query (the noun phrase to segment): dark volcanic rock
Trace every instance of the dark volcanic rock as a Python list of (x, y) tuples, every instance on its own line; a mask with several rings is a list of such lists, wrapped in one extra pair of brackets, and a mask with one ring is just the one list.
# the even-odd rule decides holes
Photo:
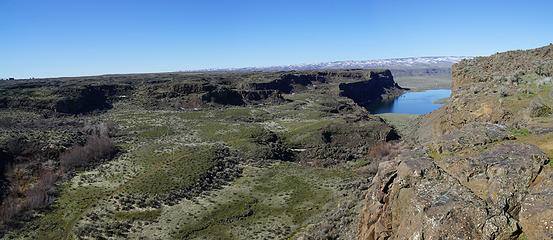
[[(513, 138), (504, 126), (487, 123), (470, 123), (462, 129), (445, 135), (437, 140), (438, 145), (446, 157), (434, 159), (427, 157), (425, 153), (414, 150), (404, 151), (398, 158), (380, 164), (378, 171), (369, 188), (359, 230), (359, 239), (454, 239), (517, 239), (522, 232), (519, 226), (519, 219), (524, 232), (533, 239), (547, 239), (551, 232), (548, 228), (532, 227), (550, 220), (548, 215), (553, 203), (550, 199), (552, 175), (541, 172), (549, 159), (538, 147), (528, 144), (509, 141), (500, 142)], [(459, 154), (447, 157), (451, 153)]]
[(243, 105), (244, 103), (242, 96), (240, 93), (234, 90), (226, 88), (222, 88), (217, 90), (208, 92), (202, 96), (202, 100), (205, 102), (210, 102), (219, 104), (230, 105)]
[(285, 93), (290, 93), (294, 87), (290, 84), (293, 82), (289, 79), (278, 79), (269, 82), (253, 83), (251, 83), (251, 88), (255, 90), (276, 90)]
[(374, 101), (392, 99), (402, 94), (404, 89), (400, 87), (394, 82), (392, 74), (388, 69), (382, 72), (370, 72), (370, 76), (368, 79), (361, 81), (349, 83), (342, 83), (338, 86), (341, 91), (340, 95), (350, 98), (358, 104), (362, 106)]
[(268, 102), (273, 103), (283, 102), (284, 100), (281, 95), (278, 91), (270, 90), (257, 90), (255, 91), (241, 91), (240, 93), (243, 97), (246, 102), (252, 103), (256, 103), (264, 101)]
[(216, 89), (216, 86), (214, 86), (209, 84), (189, 83), (177, 83), (179, 84), (175, 84), (171, 85), (172, 91), (172, 92), (184, 95), (192, 94), (193, 93), (199, 93), (208, 91), (212, 91)]
[(288, 73), (283, 75), (278, 79), (272, 81), (266, 82), (255, 82), (250, 84), (250, 87), (255, 90), (275, 90), (282, 93), (290, 93), (294, 90), (294, 85), (298, 85), (305, 86), (312, 84), (314, 82), (319, 82), (323, 83), (326, 82), (324, 75), (327, 75), (322, 72), (308, 74), (304, 74)]
[(88, 86), (82, 89), (75, 89), (75, 91), (67, 94), (71, 95), (60, 101), (56, 102), (55, 108), (56, 112), (63, 113), (69, 113), (74, 114), (90, 112), (89, 111), (106, 109), (111, 107), (105, 92), (101, 89), (97, 87)]
[[(365, 81), (382, 77), (391, 79), (390, 71), (376, 70), (343, 70), (319, 70), (276, 72), (236, 72), (176, 73), (109, 75), (85, 77), (7, 81), (0, 82), (0, 108), (6, 108), (40, 110), (47, 112), (54, 111), (61, 113), (82, 114), (97, 110), (109, 109), (114, 102), (124, 100), (134, 103), (139, 102), (145, 109), (180, 109), (208, 107), (212, 104), (229, 105), (277, 103), (285, 101), (281, 94), (297, 93), (308, 91), (314, 91), (319, 93), (328, 92), (335, 84)], [(390, 90), (375, 89), (381, 85), (376, 85), (370, 88), (378, 93), (377, 99), (395, 92)]]

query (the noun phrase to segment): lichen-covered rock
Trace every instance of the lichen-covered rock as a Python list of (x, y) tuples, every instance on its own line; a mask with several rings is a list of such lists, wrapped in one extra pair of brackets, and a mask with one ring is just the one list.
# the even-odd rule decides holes
[[(552, 104), (547, 93), (542, 92), (547, 90), (546, 85), (550, 84), (549, 76), (553, 73), (553, 44), (540, 48), (521, 51), (511, 51), (497, 54), (487, 57), (480, 57), (464, 60), (452, 66), (452, 94), (449, 101), (443, 106), (441, 111), (437, 111), (429, 114), (432, 121), (424, 121), (421, 129), (417, 134), (423, 136), (433, 129), (432, 134), (434, 139), (448, 132), (459, 129), (465, 125), (474, 122), (486, 122), (503, 124), (508, 126), (518, 123), (528, 124), (532, 122), (532, 118), (548, 116), (553, 112), (551, 108)], [(538, 101), (531, 99), (540, 97), (548, 101)]]
[[(394, 160), (381, 164), (367, 194), (358, 234), (361, 239), (553, 239), (553, 171), (545, 152), (550, 151), (551, 116), (553, 103), (550, 98), (549, 78), (553, 72), (553, 45), (524, 51), (513, 51), (465, 60), (453, 66), (452, 96), (445, 106), (419, 119), (415, 126), (413, 147), (428, 147), (434, 159), (416, 151), (407, 151)], [(510, 131), (510, 127), (523, 130), (516, 142)]]
[(536, 179), (534, 185), (529, 193), (522, 202), (521, 209), (519, 217), (521, 226), (524, 233), (528, 239), (553, 239), (553, 167), (547, 165), (543, 171)]
[(475, 154), (467, 156), (456, 156), (436, 161), (436, 164), (458, 180), (462, 184), (466, 186), (479, 197), (490, 203), (495, 207), (506, 211), (513, 216), (518, 215), (522, 199), (526, 194), (531, 183), (535, 179), (542, 167), (548, 160), (547, 156), (537, 147), (530, 144), (505, 142), (507, 143), (501, 143), (491, 149)]
[(541, 135), (547, 134), (553, 132), (553, 128), (551, 127), (533, 126), (528, 126), (528, 129), (532, 134)]
[(436, 142), (436, 149), (440, 152), (455, 152), (461, 150), (485, 145), (486, 144), (514, 138), (505, 125), (479, 122), (475, 122), (470, 124), (463, 126), (461, 130), (453, 131), (440, 137)]
[(460, 63), (452, 65), (452, 72), (453, 78), (452, 87), (454, 91), (458, 86), (467, 85), (479, 82), (488, 82), (502, 78), (511, 82), (520, 80), (521, 73), (535, 73), (541, 75), (553, 74), (553, 43), (544, 47), (528, 50), (521, 50), (511, 51), (495, 54), (489, 57), (478, 57), (471, 59), (463, 59)]
[(372, 240), (381, 239), (510, 239), (518, 230), (517, 221), (505, 213), (498, 210), (490, 211), (490, 206), (465, 186), (435, 165), (431, 159), (413, 152), (405, 151), (395, 160), (381, 163), (378, 173), (373, 180), (366, 198), (366, 204), (361, 218), (358, 239), (368, 239)]

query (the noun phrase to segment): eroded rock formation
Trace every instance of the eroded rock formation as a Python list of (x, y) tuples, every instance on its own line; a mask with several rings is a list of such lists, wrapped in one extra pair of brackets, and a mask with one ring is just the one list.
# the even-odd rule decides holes
[(404, 93), (404, 89), (402, 88), (394, 81), (390, 70), (386, 70), (382, 72), (370, 72), (370, 76), (366, 80), (349, 83), (342, 83), (338, 86), (341, 91), (340, 95), (350, 98), (359, 105), (364, 106), (375, 101), (386, 100), (390, 100)]
[(553, 239), (553, 167), (550, 163), (551, 112), (550, 77), (553, 72), (553, 44), (545, 47), (526, 51), (514, 51), (463, 61), (453, 67), (453, 95), (445, 106), (419, 119), (411, 149), (403, 152), (395, 159), (381, 163), (367, 193), (359, 227), (358, 239)]

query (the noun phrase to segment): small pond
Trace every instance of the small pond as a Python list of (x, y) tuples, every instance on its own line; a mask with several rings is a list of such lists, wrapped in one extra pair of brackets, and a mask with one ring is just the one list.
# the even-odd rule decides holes
[(443, 103), (432, 103), (439, 99), (450, 97), (451, 89), (433, 89), (419, 92), (408, 92), (400, 96), (392, 101), (387, 101), (375, 102), (370, 104), (366, 106), (367, 110), (374, 114), (389, 113), (398, 113), (421, 114), (425, 114), (430, 112), (444, 105)]

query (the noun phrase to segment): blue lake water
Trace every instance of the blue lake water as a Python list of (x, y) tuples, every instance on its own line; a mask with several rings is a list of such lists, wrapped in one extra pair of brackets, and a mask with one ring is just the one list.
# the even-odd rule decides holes
[(451, 93), (451, 89), (433, 89), (420, 92), (408, 92), (400, 96), (392, 101), (382, 102), (378, 102), (372, 103), (365, 107), (373, 114), (388, 113), (398, 113), (421, 114), (425, 114), (430, 112), (440, 107), (445, 104), (432, 103), (434, 101), (443, 98), (449, 97)]

